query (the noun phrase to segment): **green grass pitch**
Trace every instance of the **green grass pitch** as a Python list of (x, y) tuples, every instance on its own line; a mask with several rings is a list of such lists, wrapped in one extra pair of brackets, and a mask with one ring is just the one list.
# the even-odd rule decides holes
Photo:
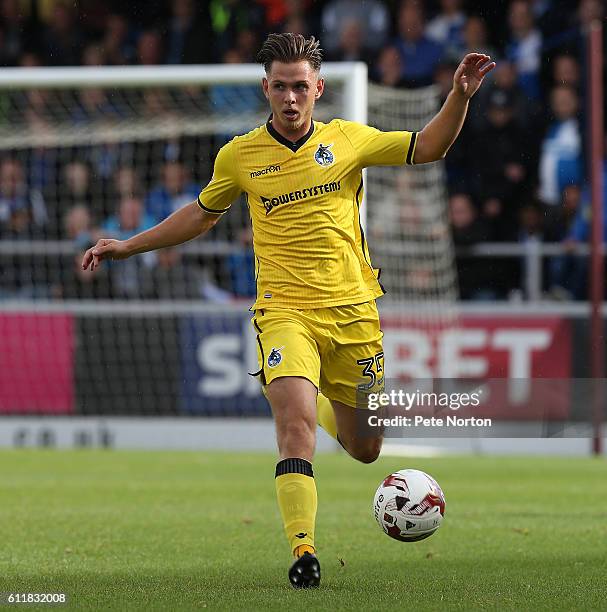
[[(314, 463), (319, 496), (317, 539), (323, 574), (321, 589), (297, 593), (290, 588), (286, 574), (290, 560), (275, 499), (273, 477), (275, 458), (271, 455), (173, 452), (63, 451), (0, 451), (0, 592), (66, 592), (69, 598), (68, 608), (82, 609), (352, 610), (607, 610), (607, 466), (604, 460), (585, 458), (519, 458), (455, 457), (426, 459), (384, 458), (371, 465), (360, 465), (343, 455), (319, 455)], [(444, 489), (447, 501), (445, 522), (438, 532), (427, 540), (411, 544), (395, 542), (382, 533), (372, 517), (373, 490), (386, 474), (408, 466), (432, 473)]]

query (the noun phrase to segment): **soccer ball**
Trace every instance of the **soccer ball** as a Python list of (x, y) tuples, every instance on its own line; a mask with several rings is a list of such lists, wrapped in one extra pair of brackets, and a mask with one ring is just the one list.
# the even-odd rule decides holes
[(441, 525), (445, 511), (445, 500), (443, 492), (437, 482), (429, 475), (421, 471), (413, 469), (404, 469), (388, 475), (379, 486), (375, 494), (373, 508), (375, 519), (386, 534), (397, 540), (405, 542), (415, 542), (426, 538), (433, 534)]

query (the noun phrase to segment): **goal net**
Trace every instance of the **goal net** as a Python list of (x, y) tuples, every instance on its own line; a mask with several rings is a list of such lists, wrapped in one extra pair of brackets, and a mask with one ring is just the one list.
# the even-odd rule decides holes
[[(204, 240), (105, 267), (93, 276), (79, 270), (82, 252), (102, 234), (125, 238), (157, 222), (196, 196), (210, 178), (215, 154), (227, 140), (266, 121), (268, 110), (259, 86), (260, 67), (227, 65), (198, 67), (31, 69), (6, 69), (0, 78), (0, 414), (247, 415), (269, 414), (257, 381), (247, 374), (257, 370), (255, 343), (247, 311), (255, 291), (248, 211), (244, 201), (229, 212)], [(447, 320), (452, 312), (445, 307), (455, 299), (452, 255), (447, 236), (440, 164), (421, 167), (371, 169), (367, 174), (367, 232), (374, 260), (383, 267), (382, 281), (387, 288), (386, 313), (419, 317), (431, 311)], [(326, 64), (323, 69), (328, 85), (314, 116), (321, 121), (341, 117), (389, 129), (420, 129), (437, 109), (434, 92), (405, 93), (370, 87), (368, 107), (366, 69), (362, 64)], [(424, 301), (420, 312), (406, 305)]]
[[(399, 167), (376, 167), (368, 170), (367, 191), (368, 202), (367, 219), (369, 242), (375, 259), (382, 267), (382, 282), (388, 291), (387, 300), (402, 313), (415, 311), (418, 318), (424, 316), (438, 324), (450, 322), (456, 314), (457, 282), (454, 264), (454, 255), (449, 228), (445, 179), (443, 162)], [(434, 87), (410, 90), (396, 89), (370, 84), (368, 90), (368, 120), (374, 126), (384, 131), (404, 129), (411, 131), (421, 130), (439, 109), (438, 93)]]

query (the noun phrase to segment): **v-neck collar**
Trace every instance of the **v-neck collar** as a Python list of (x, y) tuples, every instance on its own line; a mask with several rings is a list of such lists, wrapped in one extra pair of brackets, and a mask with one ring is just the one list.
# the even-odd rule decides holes
[(311, 121), (311, 125), (308, 131), (305, 135), (295, 142), (289, 140), (280, 134), (273, 126), (271, 122), (273, 116), (271, 113), (266, 123), (266, 127), (268, 132), (276, 141), (285, 146), (293, 152), (297, 152), (311, 137), (314, 131), (314, 120)]

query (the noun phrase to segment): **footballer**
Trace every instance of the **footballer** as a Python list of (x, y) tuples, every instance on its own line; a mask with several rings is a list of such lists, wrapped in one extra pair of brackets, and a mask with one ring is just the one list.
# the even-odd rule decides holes
[(219, 221), (241, 193), (245, 193), (252, 221), (256, 267), (257, 296), (253, 307), (259, 364), (258, 376), (273, 411), (279, 454), (275, 472), (275, 488), (284, 527), (294, 559), (288, 574), (294, 588), (316, 587), (320, 582), (320, 565), (316, 555), (315, 534), (317, 495), (312, 464), (315, 446), (317, 421), (356, 460), (369, 464), (379, 456), (383, 437), (362, 436), (356, 425), (357, 388), (376, 394), (383, 389), (382, 334), (375, 300), (384, 293), (373, 267), (358, 215), (363, 193), (362, 168), (378, 165), (421, 164), (443, 158), (461, 130), (469, 100), (495, 65), (486, 54), (467, 53), (454, 74), (452, 90), (437, 115), (419, 132), (400, 131), (386, 132), (338, 118), (326, 124), (312, 120), (315, 103), (323, 94), (325, 83), (320, 74), (322, 54), (318, 41), (296, 33), (269, 34), (257, 57), (266, 72), (261, 84), (272, 113), (265, 124), (228, 142), (218, 153), (211, 180), (197, 198), (154, 227), (127, 240), (102, 239), (85, 253), (81, 267), (94, 270), (106, 259), (124, 259), (140, 253), (180, 244), (203, 235)]

